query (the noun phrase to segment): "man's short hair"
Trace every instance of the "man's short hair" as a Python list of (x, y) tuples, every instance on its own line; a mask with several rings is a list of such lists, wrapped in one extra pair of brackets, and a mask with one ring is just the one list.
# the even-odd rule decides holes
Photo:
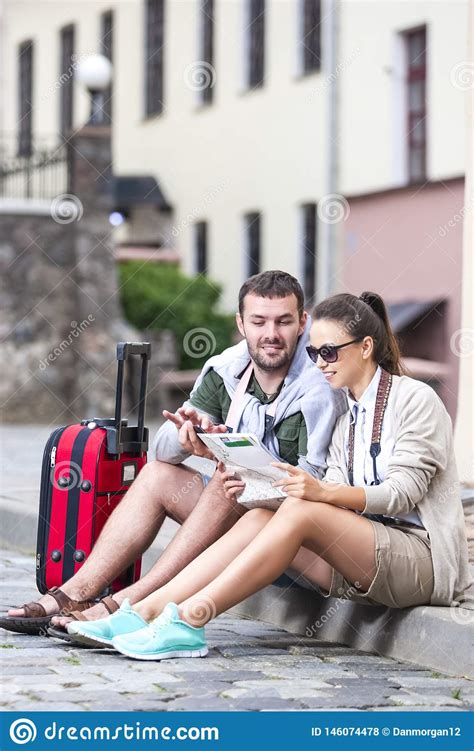
[(260, 297), (269, 298), (282, 298), (294, 294), (297, 300), (298, 313), (301, 319), (304, 309), (304, 294), (302, 288), (297, 279), (288, 273), (280, 270), (270, 270), (255, 275), (246, 280), (239, 292), (239, 313), (243, 317), (244, 299), (249, 293)]

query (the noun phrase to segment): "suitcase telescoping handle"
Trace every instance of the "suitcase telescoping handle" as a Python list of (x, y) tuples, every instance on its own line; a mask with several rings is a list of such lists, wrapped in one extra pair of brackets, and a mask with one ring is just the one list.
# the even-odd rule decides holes
[[(145, 408), (148, 372), (148, 366), (151, 355), (151, 344), (146, 342), (137, 343), (129, 342), (118, 342), (117, 347), (117, 359), (118, 363), (115, 414), (115, 428), (107, 430), (107, 449), (110, 454), (118, 455), (127, 452), (140, 454), (148, 449), (148, 432), (144, 425), (145, 417)], [(127, 427), (122, 424), (122, 410), (125, 362), (133, 356), (141, 356), (141, 368), (137, 427)]]

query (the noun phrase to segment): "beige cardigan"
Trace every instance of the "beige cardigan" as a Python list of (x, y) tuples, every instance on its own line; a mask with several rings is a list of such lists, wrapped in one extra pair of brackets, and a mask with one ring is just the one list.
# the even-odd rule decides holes
[[(365, 486), (366, 504), (364, 512), (394, 516), (416, 509), (430, 537), (434, 572), (434, 589), (431, 600), (431, 605), (449, 605), (464, 592), (471, 583), (465, 527), (453, 446), (452, 423), (441, 400), (430, 386), (406, 376), (394, 376), (386, 411), (387, 418), (391, 419), (395, 436), (394, 452), (389, 461), (385, 480), (377, 486)], [(328, 465), (324, 481), (348, 484), (346, 445), (350, 413), (346, 412), (337, 422), (329, 449)]]

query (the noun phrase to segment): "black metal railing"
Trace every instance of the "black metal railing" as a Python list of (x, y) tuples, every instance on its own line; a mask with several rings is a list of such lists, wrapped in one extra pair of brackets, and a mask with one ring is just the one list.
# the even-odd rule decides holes
[(66, 144), (60, 141), (57, 136), (35, 138), (26, 149), (24, 143), (20, 144), (17, 136), (0, 134), (0, 198), (7, 199), (48, 199), (67, 192), (68, 186), (68, 169)]

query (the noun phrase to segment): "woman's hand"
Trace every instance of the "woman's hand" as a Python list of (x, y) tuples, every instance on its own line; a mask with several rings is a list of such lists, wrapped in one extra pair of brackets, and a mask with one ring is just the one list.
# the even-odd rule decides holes
[(361, 487), (354, 487), (342, 484), (324, 482), (314, 477), (300, 468), (286, 463), (272, 462), (272, 465), (284, 471), (288, 472), (289, 476), (273, 483), (274, 487), (281, 487), (286, 495), (310, 501), (316, 501), (363, 512), (366, 506), (365, 488)]
[(237, 473), (228, 471), (225, 470), (225, 466), (222, 462), (218, 462), (217, 471), (223, 484), (225, 495), (228, 500), (235, 502), (240, 495), (242, 494), (245, 488), (245, 484)]
[(287, 463), (277, 462), (271, 462), (272, 466), (287, 472), (289, 476), (273, 483), (273, 486), (281, 488), (288, 496), (313, 501), (327, 502), (325, 484), (302, 469)]

